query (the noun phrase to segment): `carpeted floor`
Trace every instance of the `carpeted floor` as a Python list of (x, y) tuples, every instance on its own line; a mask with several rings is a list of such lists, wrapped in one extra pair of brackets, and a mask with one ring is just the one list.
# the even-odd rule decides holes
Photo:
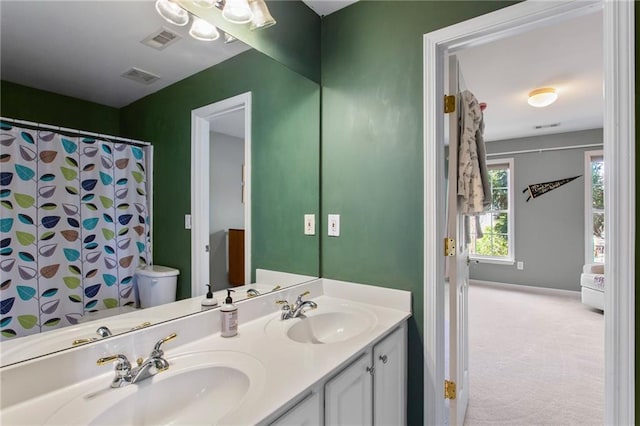
[(470, 373), (470, 401), (464, 426), (489, 425), (560, 425), (564, 426), (603, 425), (604, 415), (604, 315), (581, 304), (578, 296), (498, 287), (475, 283), (470, 286), (469, 295)]

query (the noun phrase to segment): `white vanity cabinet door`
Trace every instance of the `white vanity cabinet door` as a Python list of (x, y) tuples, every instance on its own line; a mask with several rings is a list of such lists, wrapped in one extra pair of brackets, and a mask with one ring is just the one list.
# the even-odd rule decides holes
[(322, 423), (321, 419), (320, 402), (320, 395), (316, 392), (314, 392), (305, 398), (272, 423), (271, 426), (318, 426)]
[(344, 425), (357, 425), (361, 426), (372, 425), (372, 399), (373, 381), (371, 371), (371, 352), (367, 352), (340, 373), (334, 377), (325, 384), (325, 424), (333, 426)]
[(406, 366), (406, 326), (397, 329), (384, 339), (374, 346), (373, 354), (374, 366), (374, 416), (373, 425), (378, 426), (397, 426), (406, 424), (406, 377), (407, 373)]

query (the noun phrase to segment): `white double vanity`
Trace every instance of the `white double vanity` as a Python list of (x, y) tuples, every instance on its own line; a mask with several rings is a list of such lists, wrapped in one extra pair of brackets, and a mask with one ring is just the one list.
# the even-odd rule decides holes
[[(228, 338), (220, 337), (220, 311), (214, 308), (145, 328), (12, 365), (0, 368), (1, 392), (0, 424), (5, 425), (135, 425), (182, 424), (237, 425), (406, 424), (407, 319), (411, 316), (411, 292), (317, 278), (311, 281), (237, 303), (239, 320), (238, 335)], [(302, 306), (297, 300), (309, 302)]]

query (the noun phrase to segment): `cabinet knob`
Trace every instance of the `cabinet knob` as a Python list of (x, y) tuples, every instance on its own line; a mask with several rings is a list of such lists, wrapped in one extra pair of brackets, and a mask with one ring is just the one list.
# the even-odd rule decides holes
[(367, 366), (366, 369), (366, 371), (370, 373), (372, 376), (374, 373), (375, 368)]
[(380, 355), (379, 358), (383, 363), (384, 364), (386, 364), (388, 360), (388, 359), (387, 355)]

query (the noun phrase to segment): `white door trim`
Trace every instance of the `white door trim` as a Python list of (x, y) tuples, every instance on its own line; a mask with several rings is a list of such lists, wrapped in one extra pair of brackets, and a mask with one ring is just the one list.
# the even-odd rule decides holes
[(441, 254), (444, 225), (444, 162), (443, 129), (444, 62), (445, 54), (523, 31), (552, 20), (559, 20), (604, 8), (604, 64), (605, 94), (604, 141), (606, 180), (605, 185), (606, 200), (605, 211), (607, 231), (606, 274), (608, 283), (605, 298), (605, 424), (635, 424), (635, 219), (635, 103), (634, 1), (599, 1), (595, 2), (567, 1), (557, 2), (527, 1), (424, 35), (424, 258), (424, 424), (443, 424), (445, 417), (443, 393), (444, 369), (444, 258)]
[(210, 121), (216, 117), (240, 109), (244, 109), (244, 141), (245, 145), (244, 154), (245, 173), (244, 186), (245, 259), (245, 283), (251, 283), (251, 150), (251, 91), (196, 109), (192, 110), (191, 153), (191, 264), (192, 272), (191, 293), (192, 297), (205, 294), (206, 290), (205, 285), (209, 283), (209, 254), (204, 249), (209, 243), (209, 172), (209, 143)]

